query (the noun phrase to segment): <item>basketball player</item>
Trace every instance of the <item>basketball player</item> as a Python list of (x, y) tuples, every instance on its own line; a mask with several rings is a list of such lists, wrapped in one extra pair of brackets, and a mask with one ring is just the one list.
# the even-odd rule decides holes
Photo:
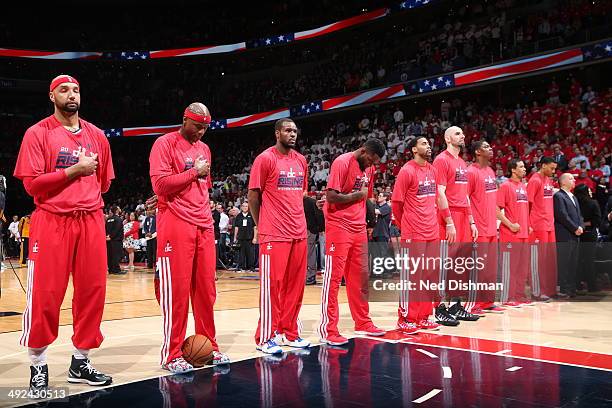
[(259, 308), (260, 316), (255, 336), (256, 349), (268, 354), (282, 353), (281, 344), (296, 348), (306, 348), (310, 346), (310, 342), (300, 337), (301, 323), (298, 318), (302, 302), (307, 265), (307, 235), (306, 222), (303, 204), (303, 197), (308, 188), (308, 166), (305, 158), (295, 150), (298, 132), (296, 124), (289, 118), (277, 120), (275, 127), (276, 144), (270, 147), (256, 157), (250, 173), (248, 201), (252, 216), (257, 227), (257, 238), (259, 242), (260, 300)]
[[(483, 260), (484, 265), (482, 269), (474, 268), (470, 274), (470, 283), (495, 283), (497, 274), (497, 219), (496, 215), (497, 185), (495, 173), (490, 166), (490, 161), (493, 156), (493, 150), (487, 141), (483, 140), (473, 141), (471, 148), (471, 153), (476, 160), (467, 170), (468, 181), (467, 188), (470, 206), (478, 232), (475, 251), (473, 251), (474, 259), (478, 257)], [(499, 313), (504, 311), (494, 305), (495, 291), (484, 291), (478, 292), (471, 288), (465, 308), (468, 312), (481, 316), (486, 312)]]
[(531, 176), (527, 185), (527, 192), (529, 200), (530, 225), (533, 230), (528, 239), (531, 244), (532, 286), (532, 295), (534, 300), (547, 301), (556, 294), (557, 277), (554, 221), (553, 200), (554, 188), (550, 177), (555, 173), (557, 164), (552, 157), (543, 156), (539, 161), (540, 170)]
[(502, 259), (501, 266), (501, 274), (503, 287), (501, 297), (502, 305), (510, 307), (520, 307), (527, 299), (525, 295), (525, 285), (529, 268), (527, 260), (529, 252), (528, 239), (531, 229), (529, 225), (529, 205), (527, 191), (527, 187), (523, 182), (526, 171), (523, 161), (513, 159), (508, 164), (508, 169), (511, 174), (511, 178), (502, 184), (497, 195), (497, 218), (501, 221), (500, 230), (501, 254)]
[[(467, 167), (464, 161), (460, 156), (461, 150), (465, 145), (465, 136), (461, 128), (454, 125), (446, 129), (444, 136), (447, 148), (434, 159), (433, 166), (437, 169), (438, 180), (438, 218), (440, 227), (441, 251), (441, 256), (443, 263), (445, 258), (456, 258), (462, 256), (470, 256), (466, 243), (470, 243), (478, 239), (478, 231), (472, 214), (467, 191)], [(457, 298), (455, 303), (448, 310), (442, 302), (436, 309), (436, 318), (440, 324), (457, 326), (456, 320), (476, 321), (479, 317), (466, 311)], [(447, 284), (446, 268), (441, 267), (440, 283)], [(454, 272), (452, 276), (458, 276)]]
[[(424, 254), (434, 258), (439, 247), (439, 230), (437, 216), (435, 211), (437, 195), (436, 170), (429, 162), (432, 151), (428, 140), (424, 135), (410, 140), (407, 147), (414, 157), (402, 167), (398, 174), (392, 196), (392, 208), (395, 219), (399, 221), (400, 225), (402, 250), (406, 255), (416, 257)], [(415, 284), (415, 290), (401, 290), (400, 297), (397, 328), (407, 334), (414, 334), (420, 329), (438, 329), (439, 325), (428, 320), (434, 306), (432, 296), (420, 288), (420, 281), (430, 280), (432, 271), (424, 266), (412, 272), (404, 265), (401, 270), (401, 282), (411, 281)]]
[(90, 349), (99, 347), (104, 337), (100, 330), (105, 298), (107, 265), (105, 223), (101, 194), (108, 191), (114, 174), (109, 144), (102, 130), (79, 117), (80, 87), (76, 79), (68, 75), (59, 75), (52, 80), (49, 90), (49, 97), (54, 106), (54, 113), (28, 129), (25, 134), (17, 160), (14, 176), (22, 180), (26, 190), (34, 199), (36, 208), (32, 215), (29, 245), (27, 303), (23, 318), (23, 331), (20, 343), (27, 347), (31, 362), (30, 388), (43, 389), (47, 387), (49, 378), (46, 354), (47, 347), (57, 338), (60, 308), (72, 272), (74, 291), (72, 305), (74, 334), (72, 338), (74, 349), (67, 381), (98, 386), (111, 384), (112, 378), (95, 369), (88, 359)]
[(211, 116), (207, 106), (197, 102), (191, 104), (185, 109), (181, 128), (177, 131), (163, 135), (154, 142), (150, 155), (150, 176), (153, 189), (158, 198), (157, 233), (157, 267), (160, 277), (160, 301), (163, 318), (164, 339), (161, 350), (161, 363), (163, 368), (175, 373), (193, 370), (193, 366), (184, 360), (181, 349), (186, 331), (190, 298), (195, 322), (195, 333), (205, 335), (214, 346), (212, 365), (229, 364), (229, 358), (219, 350), (216, 340), (213, 308), (216, 297), (215, 275), (216, 259), (214, 232), (208, 189), (212, 187), (210, 172), (211, 154), (209, 147), (201, 140), (211, 121)]
[(380, 140), (371, 138), (356, 150), (340, 155), (333, 161), (328, 179), (324, 211), (326, 226), (326, 259), (321, 301), (321, 320), (317, 329), (322, 343), (333, 345), (347, 344), (348, 340), (340, 335), (337, 327), (339, 318), (338, 293), (342, 278), (345, 279), (349, 306), (355, 326), (355, 333), (376, 336), (383, 336), (385, 332), (374, 325), (369, 315), (367, 292), (368, 287), (366, 213), (366, 200), (372, 196), (372, 187), (369, 182), (374, 174), (374, 166), (385, 154), (385, 146)]

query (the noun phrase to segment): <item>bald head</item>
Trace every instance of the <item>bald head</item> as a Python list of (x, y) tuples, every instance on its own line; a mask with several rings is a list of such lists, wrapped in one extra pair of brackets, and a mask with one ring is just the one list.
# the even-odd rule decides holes
[(560, 176), (559, 181), (559, 186), (565, 190), (572, 190), (575, 184), (575, 179), (572, 173), (564, 173)]
[(187, 108), (189, 111), (198, 115), (210, 116), (210, 113), (207, 107), (203, 103), (197, 102), (195, 102), (190, 104)]
[(445, 141), (447, 145), (447, 148), (451, 148), (459, 153), (460, 148), (465, 146), (465, 136), (461, 128), (457, 126), (451, 126), (445, 130), (444, 137)]
[(197, 102), (193, 102), (184, 110), (183, 123), (180, 132), (190, 143), (194, 143), (200, 140), (208, 129), (211, 122), (211, 116), (208, 108), (203, 103)]

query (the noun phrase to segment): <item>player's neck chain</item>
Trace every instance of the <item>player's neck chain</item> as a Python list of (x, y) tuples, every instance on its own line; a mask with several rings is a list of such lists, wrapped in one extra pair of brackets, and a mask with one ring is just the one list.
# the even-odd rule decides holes
[(79, 133), (81, 131), (81, 127), (77, 125), (78, 126), (73, 127), (67, 126), (63, 126), (64, 128), (74, 134)]

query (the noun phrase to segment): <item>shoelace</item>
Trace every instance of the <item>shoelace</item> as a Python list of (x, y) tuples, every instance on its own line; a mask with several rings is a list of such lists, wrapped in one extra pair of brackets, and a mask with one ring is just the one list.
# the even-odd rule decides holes
[(100, 372), (92, 366), (89, 360), (85, 360), (85, 362), (79, 367), (82, 369), (86, 369), (89, 373), (90, 374), (103, 374)]
[(44, 372), (43, 371), (43, 367), (41, 366), (34, 366), (34, 367), (37, 372), (34, 376), (33, 375), (32, 381), (36, 387), (41, 387), (45, 385), (46, 383), (46, 376)]

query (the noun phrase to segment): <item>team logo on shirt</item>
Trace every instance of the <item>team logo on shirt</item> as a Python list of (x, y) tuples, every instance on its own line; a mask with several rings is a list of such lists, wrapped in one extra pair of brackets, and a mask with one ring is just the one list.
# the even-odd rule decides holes
[(488, 176), (488, 177), (484, 179), (485, 188), (485, 192), (488, 193), (497, 191), (497, 184), (494, 178), (490, 176)]
[(362, 187), (367, 184), (370, 180), (365, 173), (361, 176), (357, 176), (355, 180), (353, 188), (353, 192), (361, 190)]
[(545, 184), (543, 190), (543, 194), (544, 198), (552, 198), (553, 196), (553, 186), (548, 184)]
[(436, 196), (437, 187), (434, 179), (430, 179), (426, 176), (425, 180), (419, 182), (418, 184), (416, 196), (419, 197)]
[(517, 203), (521, 203), (528, 202), (528, 198), (526, 190), (521, 187), (515, 190), (517, 199), (516, 200)]
[(304, 171), (295, 171), (291, 166), (288, 170), (280, 170), (277, 185), (278, 190), (293, 190), (302, 191), (304, 184)]
[(36, 241), (32, 248), (32, 252), (34, 253), (38, 253), (39, 249), (38, 241)]
[(185, 164), (184, 171), (186, 171), (194, 167), (194, 160), (190, 157), (185, 157), (184, 160)]
[(72, 150), (66, 147), (61, 147), (56, 162), (55, 168), (56, 170), (60, 169), (64, 169), (70, 167), (78, 162), (79, 150)]
[(335, 247), (334, 243), (331, 243), (329, 250), (329, 252), (335, 252)]
[(172, 246), (170, 244), (169, 240), (168, 240), (164, 248), (164, 252), (172, 252)]
[(467, 184), (468, 181), (467, 176), (467, 170), (461, 167), (457, 167), (455, 173), (455, 184)]

